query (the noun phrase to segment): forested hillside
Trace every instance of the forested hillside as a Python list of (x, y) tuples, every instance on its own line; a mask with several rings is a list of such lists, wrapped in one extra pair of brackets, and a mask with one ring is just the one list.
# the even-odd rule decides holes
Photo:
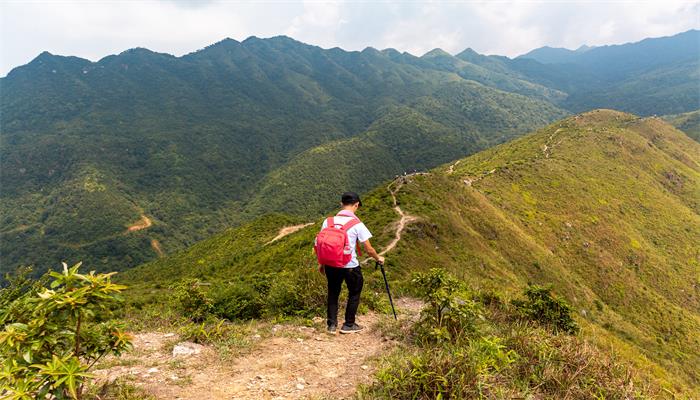
[(362, 192), (399, 173), (425, 169), (503, 142), (576, 111), (594, 107), (614, 107), (647, 115), (677, 113), (698, 109), (697, 30), (667, 38), (649, 39), (638, 43), (589, 49), (576, 57), (577, 63), (544, 64), (532, 59), (485, 56), (469, 50), (454, 56), (438, 49), (419, 57), (389, 49), (354, 52), (307, 45), (286, 37), (263, 39), (252, 37), (240, 43), (230, 38), (180, 58), (139, 48), (93, 61), (44, 53), (0, 79), (0, 214), (0, 273), (22, 264), (34, 264), (39, 272), (61, 260), (83, 260), (103, 270), (121, 270), (187, 246), (214, 233), (274, 210), (308, 216), (331, 209), (339, 191), (350, 189)]
[[(389, 189), (395, 192), (401, 209), (416, 220), (406, 226), (397, 247), (388, 254), (388, 269), (393, 288), (410, 287), (407, 280), (412, 273), (442, 266), (472, 287), (512, 297), (529, 283), (551, 285), (575, 307), (584, 338), (623, 357), (627, 363), (657, 379), (672, 392), (695, 396), (700, 383), (696, 367), (700, 361), (700, 296), (697, 272), (700, 262), (697, 240), (700, 230), (700, 145), (658, 118), (643, 118), (608, 110), (597, 110), (562, 120), (532, 134), (419, 175), (398, 178), (388, 188), (383, 184), (365, 197), (359, 215), (375, 235), (372, 243), (381, 250), (394, 236), (398, 218)], [(320, 222), (320, 218), (304, 219), (274, 215), (205, 240), (189, 249), (126, 272), (121, 279), (134, 287), (131, 294), (134, 302), (163, 302), (158, 290), (181, 278), (197, 278), (228, 289), (232, 283), (254, 285), (259, 274), (281, 274), (275, 284), (283, 285), (298, 272), (313, 268), (315, 260), (310, 248), (319, 223), (271, 243), (280, 227), (306, 222)], [(237, 293), (254, 293), (239, 289)]]
[[(428, 67), (416, 57), (376, 51), (346, 52), (339, 49), (324, 50), (283, 37), (263, 40), (251, 38), (242, 43), (229, 39), (181, 58), (137, 48), (95, 62), (45, 53), (2, 79), (2, 267), (5, 272), (18, 264), (36, 264), (40, 271), (60, 260), (82, 259), (104, 269), (124, 269), (155, 257), (159, 250), (169, 252), (266, 211), (287, 209), (284, 199), (295, 198), (295, 211), (324, 210), (333, 205), (341, 184), (352, 183), (356, 191), (366, 190), (405, 169), (427, 168), (466, 153), (493, 145), (564, 115), (563, 111), (543, 100), (508, 93), (464, 79), (457, 74)], [(352, 181), (359, 174), (335, 162), (324, 179), (340, 178), (337, 185), (308, 191), (308, 184), (318, 184), (311, 176), (278, 177), (323, 162), (307, 155), (319, 153), (316, 146), (336, 146), (344, 141), (352, 143), (341, 150), (346, 166), (362, 165), (362, 178)], [(295, 186), (273, 196), (263, 195), (261, 190), (272, 190), (291, 181)], [(145, 216), (153, 225), (145, 229), (127, 231)], [(544, 99), (551, 90), (531, 84), (527, 85)], [(414, 126), (414, 120), (425, 120), (432, 127)], [(410, 110), (412, 119), (401, 120), (399, 116)]]

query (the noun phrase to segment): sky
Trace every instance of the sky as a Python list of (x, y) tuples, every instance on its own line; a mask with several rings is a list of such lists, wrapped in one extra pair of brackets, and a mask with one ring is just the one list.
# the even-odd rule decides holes
[(370, 46), (379, 49), (392, 48), (418, 55), (439, 47), (453, 55), (470, 47), (481, 54), (497, 54), (513, 57), (542, 46), (577, 48), (582, 45), (604, 45), (638, 41), (647, 37), (667, 36), (700, 27), (700, 1), (663, 0), (657, 1), (561, 1), (377, 2), (331, 2), (305, 1), (301, 2), (181, 0), (125, 1), (62, 1), (0, 0), (0, 76), (4, 76), (14, 67), (26, 64), (43, 51), (61, 55), (74, 55), (94, 61), (130, 48), (141, 47), (178, 56), (192, 52), (228, 37), (241, 41), (250, 36), (267, 37), (282, 35), (325, 48), (340, 47), (347, 50), (360, 50)]

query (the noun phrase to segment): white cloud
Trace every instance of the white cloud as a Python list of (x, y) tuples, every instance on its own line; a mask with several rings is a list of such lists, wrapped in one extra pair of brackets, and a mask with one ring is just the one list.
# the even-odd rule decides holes
[(57, 54), (74, 55), (94, 60), (135, 47), (146, 47), (152, 50), (182, 55), (228, 37), (240, 40), (252, 35), (263, 37), (285, 34), (305, 42), (326, 47), (338, 46), (350, 50), (360, 50), (368, 46), (379, 48), (391, 47), (419, 55), (438, 47), (455, 54), (468, 47), (483, 53), (515, 56), (544, 45), (575, 48), (583, 44), (598, 45), (636, 41), (644, 38), (669, 35), (700, 26), (700, 1), (572, 2), (550, 1), (504, 2), (392, 2), (245, 2), (178, 0), (102, 2), (13, 1), (0, 3), (0, 77), (12, 68), (26, 63), (44, 50)]

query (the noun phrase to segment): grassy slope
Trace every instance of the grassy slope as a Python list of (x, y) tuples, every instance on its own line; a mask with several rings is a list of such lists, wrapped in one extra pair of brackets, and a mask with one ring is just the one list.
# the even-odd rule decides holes
[(700, 142), (700, 110), (690, 112), (681, 114), (663, 116), (664, 120), (675, 126), (678, 129), (683, 131), (692, 138)]
[[(612, 341), (622, 340), (631, 353), (640, 352), (696, 388), (700, 382), (694, 367), (699, 362), (700, 302), (698, 297), (700, 252), (696, 242), (700, 234), (700, 146), (669, 126), (656, 119), (640, 120), (628, 115), (601, 110), (566, 120), (525, 138), (481, 153), (458, 164), (452, 176), (436, 174), (405, 188), (403, 202), (407, 210), (426, 218), (430, 225), (415, 227), (416, 233), (435, 232), (422, 239), (409, 234), (412, 251), (403, 250), (397, 257), (404, 269), (437, 264), (447, 266), (474, 284), (497, 288), (521, 286), (527, 282), (552, 283), (572, 302), (591, 325), (588, 329)], [(461, 179), (472, 179), (495, 169), (470, 188)], [(542, 148), (546, 144), (551, 148), (550, 157), (545, 158)]]
[[(488, 288), (512, 294), (529, 282), (551, 284), (577, 308), (585, 336), (604, 348), (611, 346), (617, 353), (680, 391), (700, 388), (700, 380), (694, 366), (700, 364), (700, 299), (698, 294), (700, 253), (697, 243), (700, 230), (700, 145), (658, 119), (643, 119), (612, 111), (596, 111), (566, 119), (525, 137), (461, 160), (450, 175), (445, 167), (434, 170), (430, 175), (413, 178), (398, 194), (403, 209), (422, 219), (408, 227), (402, 241), (390, 257), (389, 272), (400, 282), (412, 272), (441, 265), (476, 287)], [(258, 240), (250, 240), (251, 225), (205, 241), (185, 252), (144, 266), (126, 273), (125, 280), (136, 283), (136, 292), (149, 289), (153, 282), (166, 282), (182, 276), (198, 276), (216, 280), (250, 272), (298, 268), (313, 262), (310, 245), (317, 227), (312, 226), (267, 246), (279, 226), (297, 222), (279, 217), (266, 221)], [(375, 234), (379, 248), (391, 238), (391, 223), (396, 219), (387, 190), (381, 186), (367, 196), (362, 217)], [(462, 181), (482, 177), (469, 186)]]

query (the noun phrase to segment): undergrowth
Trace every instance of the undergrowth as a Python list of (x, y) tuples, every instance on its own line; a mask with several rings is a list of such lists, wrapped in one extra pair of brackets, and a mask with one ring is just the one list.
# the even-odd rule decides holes
[[(413, 281), (426, 304), (420, 319), (404, 339), (401, 348), (383, 359), (374, 384), (362, 387), (357, 394), (357, 399), (400, 399), (533, 398), (588, 399), (592, 398), (633, 399), (654, 398), (660, 393), (658, 388), (634, 375), (632, 371), (613, 356), (608, 355), (574, 335), (575, 330), (552, 324), (550, 318), (532, 318), (533, 313), (524, 313), (522, 309), (538, 309), (541, 315), (558, 315), (557, 321), (569, 321), (564, 327), (572, 326), (571, 311), (562, 300), (552, 297), (549, 289), (529, 287), (523, 292), (527, 299), (508, 303), (494, 293), (477, 293), (469, 290), (458, 280), (441, 269), (434, 269), (426, 273), (417, 274)], [(533, 302), (533, 289), (538, 294)]]

